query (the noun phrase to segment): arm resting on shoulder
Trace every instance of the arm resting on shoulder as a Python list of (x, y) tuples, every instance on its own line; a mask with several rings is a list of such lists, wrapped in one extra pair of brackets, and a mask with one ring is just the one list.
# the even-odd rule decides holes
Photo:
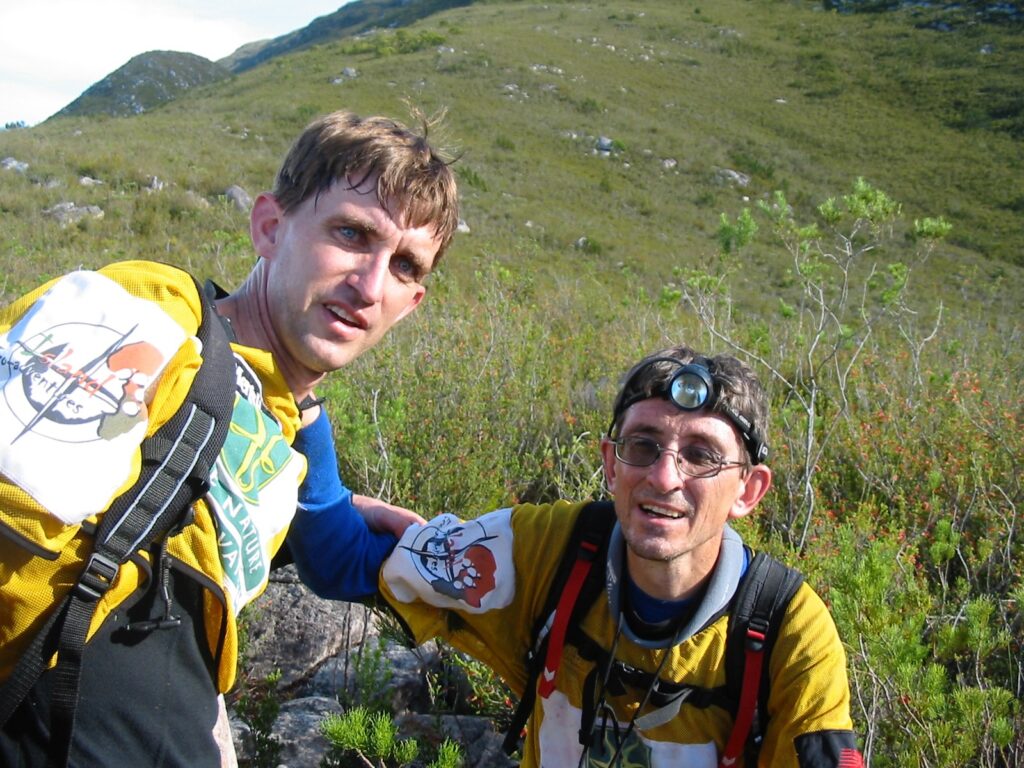
[(300, 489), (298, 509), (288, 534), (288, 540), (301, 580), (320, 597), (341, 600), (358, 600), (376, 594), (378, 574), (381, 564), (397, 543), (397, 538), (392, 533), (372, 531), (354, 503), (356, 498), (341, 482), (330, 424), (325, 411), (321, 409), (319, 416), (309, 425), (298, 431), (292, 447), (306, 456), (308, 465), (306, 477)]

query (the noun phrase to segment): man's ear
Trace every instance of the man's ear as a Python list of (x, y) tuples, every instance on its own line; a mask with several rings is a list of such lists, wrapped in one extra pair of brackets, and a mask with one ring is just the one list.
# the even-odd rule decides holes
[(275, 197), (269, 193), (262, 193), (257, 197), (250, 214), (250, 233), (254, 249), (261, 258), (272, 258), (275, 252), (279, 235), (279, 229), (283, 219), (284, 212)]
[(604, 470), (605, 482), (609, 493), (614, 494), (615, 490), (616, 465), (615, 452), (615, 445), (606, 437), (601, 439), (601, 450)]
[(762, 464), (752, 466), (747, 472), (737, 491), (737, 496), (729, 512), (729, 518), (736, 519), (746, 516), (753, 510), (771, 487), (772, 477), (771, 469)]

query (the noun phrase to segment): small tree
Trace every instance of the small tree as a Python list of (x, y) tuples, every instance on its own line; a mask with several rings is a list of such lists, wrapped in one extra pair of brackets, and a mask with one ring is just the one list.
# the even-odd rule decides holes
[[(738, 266), (737, 257), (754, 239), (760, 229), (750, 210), (745, 208), (734, 221), (723, 213), (719, 233), (721, 260), (718, 271), (699, 269), (676, 273), (684, 279), (680, 299), (695, 312), (713, 337), (768, 371), (773, 382), (783, 389), (779, 437), (788, 452), (792, 470), (783, 479), (788, 502), (782, 519), (768, 518), (769, 527), (781, 532), (788, 543), (802, 550), (815, 512), (815, 474), (830, 438), (847, 413), (850, 398), (856, 396), (850, 377), (873, 335), (889, 327), (903, 336), (917, 361), (925, 344), (934, 338), (941, 318), (941, 305), (932, 327), (923, 332), (917, 326), (920, 317), (907, 301), (912, 269), (926, 259), (937, 240), (949, 234), (949, 226), (943, 219), (925, 219), (914, 223), (915, 252), (909, 261), (881, 262), (882, 248), (895, 242), (894, 230), (901, 217), (900, 205), (864, 180), (858, 178), (850, 194), (827, 200), (817, 208), (819, 222), (799, 223), (783, 192), (776, 192), (771, 203), (763, 202), (757, 207), (790, 257), (796, 297), (778, 299), (779, 324), (769, 332), (762, 326), (740, 327), (733, 317), (733, 304), (727, 289), (727, 279)], [(915, 376), (920, 380), (920, 364), (915, 361)]]

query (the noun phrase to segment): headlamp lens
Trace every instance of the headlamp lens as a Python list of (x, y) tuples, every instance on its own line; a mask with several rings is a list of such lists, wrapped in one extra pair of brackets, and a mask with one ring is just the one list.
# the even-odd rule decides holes
[(685, 366), (671, 381), (669, 392), (671, 400), (679, 407), (684, 410), (696, 410), (701, 408), (708, 402), (711, 391), (711, 384), (708, 378), (699, 374), (696, 370), (686, 370), (691, 366)]

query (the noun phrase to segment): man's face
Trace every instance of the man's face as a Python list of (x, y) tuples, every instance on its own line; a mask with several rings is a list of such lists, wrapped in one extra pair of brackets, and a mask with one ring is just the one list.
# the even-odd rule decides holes
[(626, 541), (630, 572), (637, 576), (642, 569), (657, 569), (666, 565), (702, 576), (710, 572), (718, 556), (721, 538), (727, 519), (747, 515), (770, 485), (770, 471), (760, 465), (750, 469), (730, 465), (711, 478), (693, 478), (680, 472), (674, 451), (686, 445), (698, 444), (725, 460), (740, 461), (746, 459), (739, 436), (733, 426), (720, 416), (699, 411), (683, 411), (664, 399), (654, 398), (638, 402), (628, 408), (621, 421), (620, 437), (639, 436), (650, 438), (673, 453), (663, 452), (654, 464), (645, 467), (631, 466), (616, 458), (613, 444), (607, 439), (601, 444), (607, 483), (614, 497), (616, 513)]
[(253, 214), (253, 237), (258, 255), (267, 260), (266, 311), (275, 336), (276, 352), (291, 357), (290, 363), (314, 374), (323, 374), (344, 366), (375, 345), (392, 326), (418, 306), (426, 291), (422, 282), (431, 269), (441, 244), (432, 227), (406, 227), (400, 211), (389, 212), (377, 201), (375, 174), (354, 189), (342, 180), (323, 193), (309, 198), (288, 214), (284, 214), (273, 195), (260, 196)]

